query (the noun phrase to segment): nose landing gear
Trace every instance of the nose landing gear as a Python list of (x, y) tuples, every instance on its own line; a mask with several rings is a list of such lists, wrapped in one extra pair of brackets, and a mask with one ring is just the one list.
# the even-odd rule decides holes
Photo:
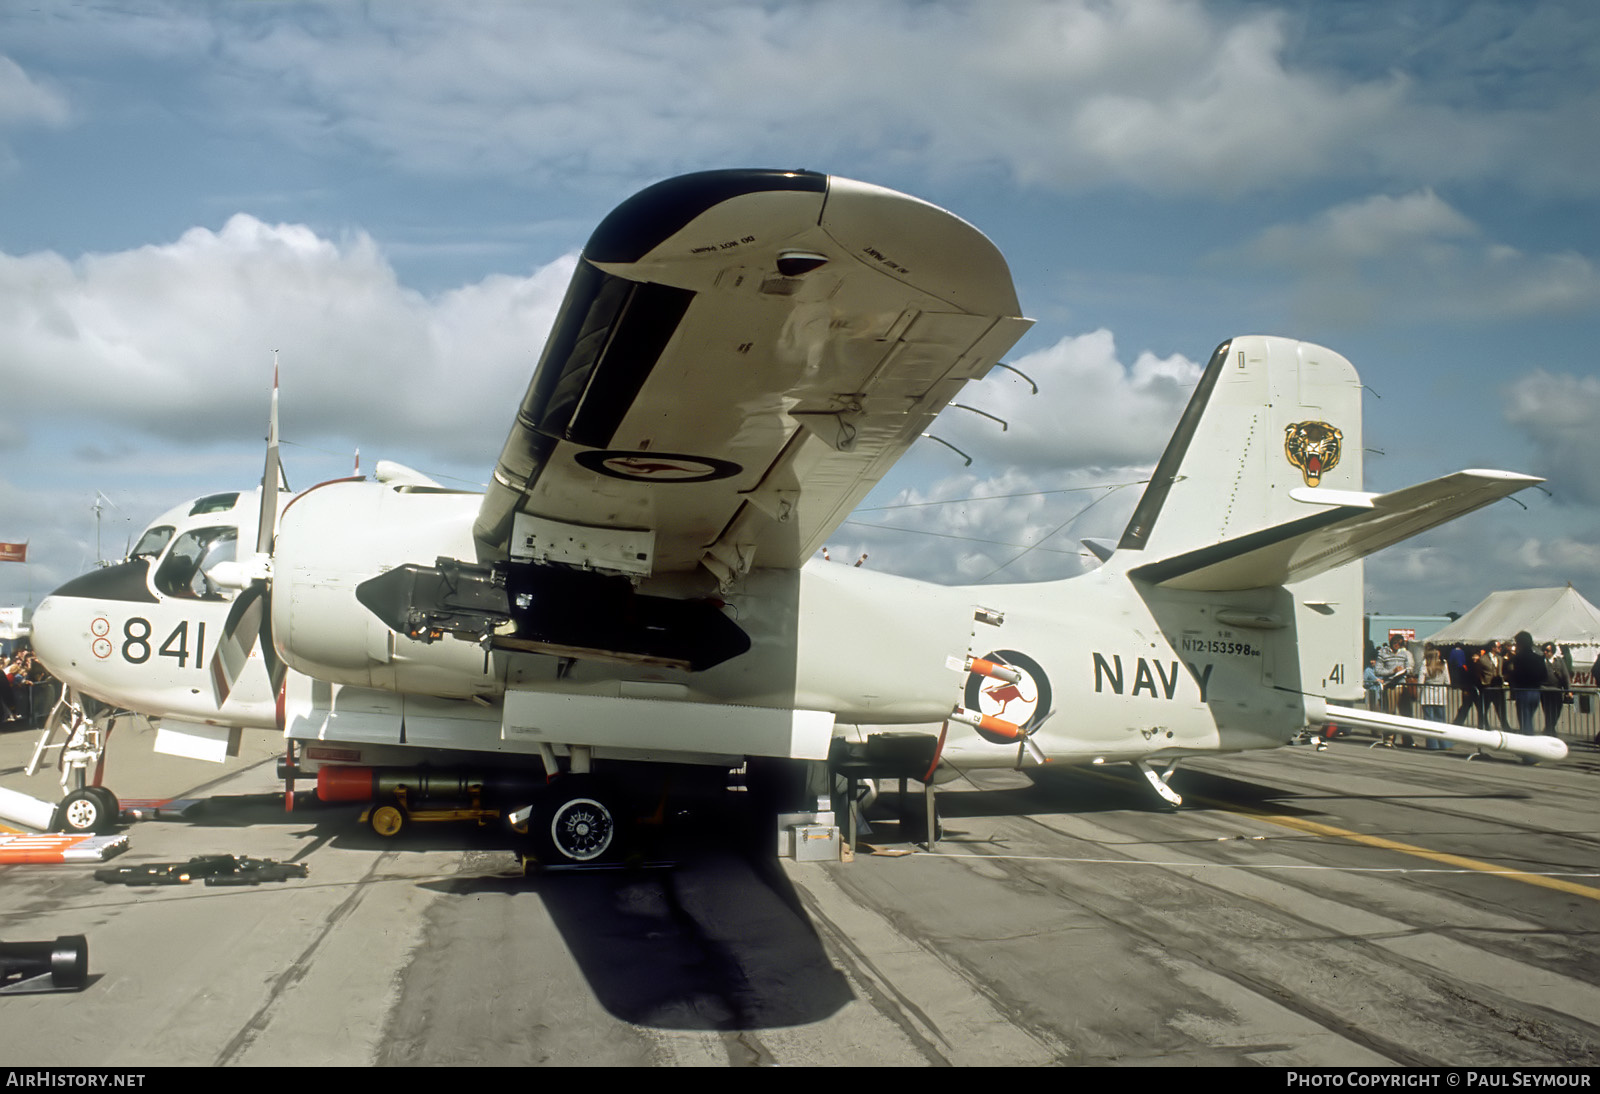
[(101, 834), (110, 831), (116, 824), (120, 815), (120, 804), (113, 793), (104, 787), (92, 786), (73, 791), (64, 797), (58, 806), (52, 827), (59, 831), (74, 833), (91, 833)]

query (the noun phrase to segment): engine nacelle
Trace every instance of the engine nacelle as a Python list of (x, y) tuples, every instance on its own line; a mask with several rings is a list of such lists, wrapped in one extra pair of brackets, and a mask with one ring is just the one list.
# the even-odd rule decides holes
[(487, 651), (546, 654), (701, 671), (748, 651), (751, 639), (712, 600), (642, 594), (627, 577), (513, 560), (478, 564), (470, 530), (481, 499), (476, 495), (337, 481), (301, 494), (284, 512), (274, 548), (272, 626), (279, 655), (296, 671), (331, 683), (457, 698), (499, 695), (503, 681)]
[(346, 685), (456, 697), (497, 695), (502, 688), (483, 649), (467, 641), (424, 642), (397, 635), (356, 597), (359, 584), (405, 565), (432, 565), (438, 557), (474, 558), (471, 528), (481, 500), (479, 495), (437, 490), (408, 490), (367, 482), (335, 482), (303, 492), (284, 510), (273, 550), (272, 631), (279, 656), (293, 669), (318, 679)]

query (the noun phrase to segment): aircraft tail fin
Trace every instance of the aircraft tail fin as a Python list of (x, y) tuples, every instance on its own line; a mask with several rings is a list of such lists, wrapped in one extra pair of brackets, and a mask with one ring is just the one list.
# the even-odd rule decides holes
[(1246, 335), (1220, 345), (1214, 353), (1117, 546), (1119, 551), (1138, 551), (1153, 562), (1329, 511), (1329, 505), (1317, 499), (1362, 491), (1361, 381), (1345, 357), (1322, 347), (1285, 338)]
[(1292, 631), (1300, 667), (1299, 688), (1334, 699), (1360, 698), (1364, 568), (1360, 560), (1370, 553), (1487, 504), (1539, 480), (1501, 471), (1466, 471), (1379, 496), (1363, 491), (1361, 381), (1347, 359), (1324, 347), (1282, 338), (1246, 335), (1222, 344), (1214, 353), (1112, 556), (1138, 581), (1171, 589), (1218, 592), (1283, 586), (1293, 607)]

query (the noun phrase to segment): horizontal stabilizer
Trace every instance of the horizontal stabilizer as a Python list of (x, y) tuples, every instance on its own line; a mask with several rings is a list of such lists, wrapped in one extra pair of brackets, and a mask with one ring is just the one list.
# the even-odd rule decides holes
[[(1231, 591), (1288, 584), (1314, 577), (1480, 508), (1543, 480), (1509, 471), (1467, 470), (1384, 494), (1353, 497), (1340, 496), (1340, 502), (1313, 514), (1132, 569), (1131, 577), (1167, 588), (1200, 591)], [(1312, 503), (1306, 490), (1300, 499)]]
[(1312, 715), (1311, 721), (1318, 724), (1335, 725), (1341, 728), (1361, 728), (1385, 735), (1397, 733), (1468, 745), (1490, 751), (1507, 752), (1533, 760), (1562, 760), (1568, 755), (1568, 749), (1564, 742), (1554, 736), (1530, 735), (1473, 728), (1370, 711), (1329, 705), (1321, 715)]

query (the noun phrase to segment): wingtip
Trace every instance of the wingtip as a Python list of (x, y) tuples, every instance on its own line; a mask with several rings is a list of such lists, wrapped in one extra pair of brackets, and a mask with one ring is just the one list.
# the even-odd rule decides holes
[(1466, 469), (1461, 473), (1483, 478), (1500, 480), (1510, 482), (1522, 482), (1525, 486), (1541, 483), (1547, 480), (1543, 477), (1530, 475), (1518, 472), (1494, 469)]

